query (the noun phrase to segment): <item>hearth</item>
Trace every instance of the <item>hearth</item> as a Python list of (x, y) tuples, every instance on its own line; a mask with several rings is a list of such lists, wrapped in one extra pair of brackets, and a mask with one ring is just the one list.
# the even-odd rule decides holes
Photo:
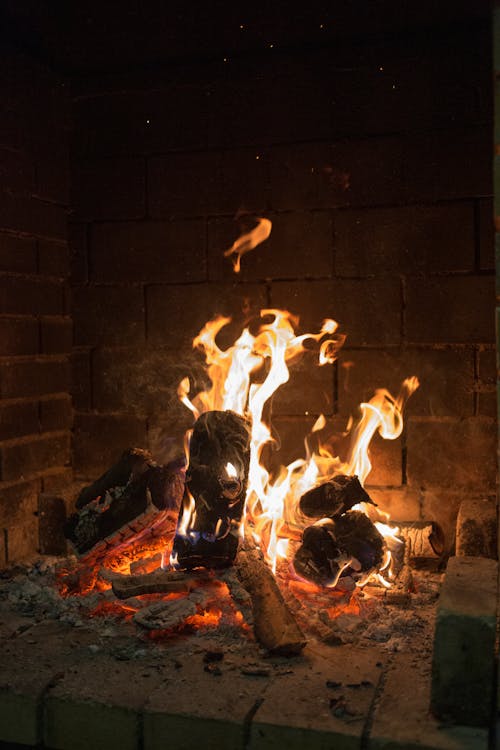
[[(276, 14), (274, 9), (151, 7), (147, 12), (112, 2), (48, 13), (18, 0), (1, 10), (5, 126), (0, 129), (0, 627), (5, 660), (0, 669), (0, 743), (57, 748), (154, 748), (162, 746), (236, 748), (307, 747), (486, 747), (494, 710), (497, 434), (492, 159), (491, 9), (424, 3), (406, 11), (389, 1), (357, 13), (336, 3)], [(396, 721), (395, 703), (408, 721)]]

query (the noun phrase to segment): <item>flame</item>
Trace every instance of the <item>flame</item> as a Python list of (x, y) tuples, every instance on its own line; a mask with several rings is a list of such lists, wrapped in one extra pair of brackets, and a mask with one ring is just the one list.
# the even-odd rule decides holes
[(250, 231), (243, 234), (235, 241), (231, 247), (224, 252), (224, 257), (230, 257), (233, 253), (236, 257), (232, 260), (233, 264), (233, 269), (235, 273), (240, 273), (241, 257), (256, 247), (267, 239), (270, 235), (272, 227), (272, 222), (266, 218), (257, 218), (258, 223), (256, 227)]
[[(275, 573), (278, 558), (286, 558), (290, 548), (289, 528), (304, 528), (304, 519), (298, 507), (301, 496), (307, 491), (339, 474), (357, 475), (363, 484), (370, 472), (369, 443), (377, 431), (384, 439), (397, 439), (403, 428), (402, 410), (408, 398), (419, 385), (416, 376), (405, 380), (396, 399), (385, 389), (378, 390), (369, 402), (361, 404), (358, 419), (351, 424), (348, 456), (342, 459), (332, 453), (327, 443), (321, 443), (320, 434), (328, 425), (324, 414), (318, 417), (305, 440), (305, 458), (298, 458), (272, 477), (263, 460), (264, 447), (274, 442), (271, 425), (267, 415), (272, 397), (289, 378), (289, 368), (305, 350), (316, 347), (318, 354), (318, 365), (332, 364), (346, 337), (338, 332), (338, 323), (331, 319), (325, 320), (319, 332), (296, 335), (298, 319), (286, 310), (262, 309), (259, 327), (255, 335), (246, 327), (233, 345), (222, 351), (216, 342), (217, 334), (230, 322), (230, 318), (218, 317), (207, 323), (193, 341), (193, 346), (204, 353), (211, 386), (188, 400), (189, 386), (186, 377), (179, 386), (179, 396), (195, 416), (209, 410), (232, 410), (251, 420), (251, 443), (250, 466), (244, 518), (246, 529), (261, 546), (268, 562)], [(193, 521), (194, 499), (188, 495), (177, 533), (186, 534)], [(395, 532), (392, 527), (379, 523), (378, 527), (383, 535), (393, 537)], [(346, 558), (339, 574), (356, 562)], [(229, 477), (234, 476), (235, 469), (229, 463), (225, 468)], [(390, 552), (382, 567), (389, 572)], [(378, 520), (388, 521), (381, 513)], [(367, 513), (367, 508), (361, 504), (360, 509)], [(376, 574), (386, 583), (380, 571)], [(252, 377), (258, 373), (258, 383)]]

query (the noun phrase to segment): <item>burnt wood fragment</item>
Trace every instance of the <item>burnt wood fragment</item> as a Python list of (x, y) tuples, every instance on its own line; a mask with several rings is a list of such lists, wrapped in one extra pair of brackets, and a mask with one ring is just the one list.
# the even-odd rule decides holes
[(155, 465), (150, 453), (145, 450), (137, 448), (132, 448), (124, 452), (119, 461), (94, 482), (90, 485), (83, 488), (80, 493), (76, 501), (76, 507), (79, 509), (100, 497), (113, 488), (126, 486), (129, 482), (146, 471), (151, 466)]
[(350, 510), (355, 504), (364, 503), (375, 504), (360, 483), (357, 476), (337, 475), (329, 481), (311, 489), (302, 496), (299, 502), (299, 508), (304, 515), (313, 518), (321, 518), (338, 516)]
[(182, 571), (159, 571), (142, 575), (130, 575), (112, 574), (111, 579), (113, 592), (120, 600), (147, 594), (183, 592), (188, 592), (211, 579), (208, 571), (200, 571), (189, 574)]
[(265, 561), (261, 552), (247, 539), (239, 552), (235, 565), (238, 576), (242, 585), (250, 595), (252, 603), (255, 636), (259, 643), (270, 653), (288, 656), (299, 655), (306, 644), (306, 640), (293, 615), (285, 602), (272, 573)]
[(189, 463), (186, 474), (186, 488), (173, 547), (173, 557), (180, 568), (206, 567), (213, 568), (228, 566), (234, 562), (239, 542), (241, 522), (246, 494), (250, 457), (250, 423), (233, 411), (210, 411), (201, 415), (195, 423), (189, 446)]
[(304, 530), (302, 544), (295, 554), (293, 564), (298, 575), (320, 586), (334, 587), (342, 575), (351, 577), (355, 580), (362, 580), (370, 572), (380, 567), (383, 561), (385, 546), (383, 538), (369, 518), (362, 512), (352, 510), (338, 517), (322, 519)]

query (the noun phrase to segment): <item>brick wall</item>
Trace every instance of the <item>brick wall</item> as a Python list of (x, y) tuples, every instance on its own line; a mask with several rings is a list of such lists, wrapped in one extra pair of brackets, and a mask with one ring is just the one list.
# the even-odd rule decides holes
[[(318, 327), (324, 317), (335, 317), (349, 337), (337, 366), (312, 374), (301, 366), (275, 402), (276, 423), (286, 456), (301, 448), (303, 435), (322, 411), (341, 429), (360, 402), (381, 386), (396, 392), (403, 377), (416, 373), (423, 384), (409, 402), (404, 436), (396, 442), (373, 441), (374, 469), (368, 481), (381, 504), (394, 510), (396, 518), (439, 517), (450, 530), (462, 496), (494, 492), (496, 465), (493, 229), (492, 224), (490, 34), (486, 24), (471, 22), (467, 28), (446, 27), (386, 40), (341, 43), (283, 53), (275, 48), (210, 64), (80, 81), (75, 88), (72, 178), (74, 218), (72, 229), (73, 268), (75, 443), (75, 467), (80, 476), (93, 476), (130, 444), (149, 444), (160, 458), (177, 451), (190, 416), (177, 404), (175, 389), (181, 377), (200, 373), (189, 343), (204, 322), (216, 313), (231, 313), (237, 321), (263, 305), (283, 306), (300, 315), (302, 328)], [(274, 224), (268, 242), (244, 258), (238, 278), (222, 254), (240, 232), (236, 216), (241, 210), (265, 214)]]
[(69, 201), (69, 97), (63, 81), (43, 66), (20, 54), (2, 48), (2, 65), (0, 75), (0, 96), (3, 104), (0, 128), (0, 560), (0, 565), (36, 551), (38, 544), (37, 508), (40, 491), (54, 492), (70, 481), (70, 443), (72, 419), (69, 356), (72, 344), (72, 331), (68, 295), (69, 255), (67, 241), (67, 208)]

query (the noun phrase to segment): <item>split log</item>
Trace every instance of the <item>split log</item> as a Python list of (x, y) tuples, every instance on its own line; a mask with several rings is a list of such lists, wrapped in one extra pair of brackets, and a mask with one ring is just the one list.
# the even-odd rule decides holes
[[(66, 538), (70, 541), (76, 553), (82, 555), (123, 544), (149, 529), (165, 527), (165, 534), (169, 529), (173, 532), (178, 511), (184, 491), (184, 471), (177, 462), (164, 466), (159, 466), (150, 460), (146, 452), (135, 449), (121, 457), (124, 463), (136, 461), (135, 466), (125, 486), (118, 485), (105, 490), (103, 495), (98, 495), (90, 503), (86, 500), (82, 508), (68, 519), (65, 529)], [(103, 489), (105, 482), (104, 477), (110, 474), (117, 479), (120, 462), (114, 468), (87, 489), (94, 492), (97, 485)]]
[(303, 495), (299, 502), (299, 508), (304, 515), (314, 518), (336, 517), (352, 509), (355, 504), (362, 503), (375, 504), (360, 483), (357, 476), (336, 475), (333, 479), (310, 490)]
[(255, 638), (269, 653), (287, 656), (299, 655), (306, 644), (306, 640), (284, 600), (273, 575), (265, 561), (261, 552), (247, 540), (240, 550), (235, 564), (236, 570), (241, 583), (251, 596), (252, 601)]
[(304, 530), (302, 545), (295, 554), (293, 564), (298, 575), (320, 586), (334, 587), (342, 575), (352, 577), (354, 581), (364, 579), (369, 572), (378, 569), (383, 561), (385, 546), (384, 539), (369, 518), (363, 512), (351, 510), (337, 518), (322, 519)]
[(180, 568), (208, 567), (213, 568), (231, 565), (235, 559), (240, 537), (240, 527), (246, 494), (250, 457), (250, 426), (248, 421), (232, 411), (210, 411), (201, 415), (195, 423), (189, 446), (189, 464), (186, 474), (186, 489), (173, 547), (173, 555)]
[(146, 594), (188, 592), (211, 579), (207, 570), (189, 574), (181, 571), (159, 571), (153, 573), (141, 575), (130, 575), (112, 574), (110, 578), (114, 594), (121, 600)]
[(399, 528), (399, 532), (397, 536), (404, 540), (409, 558), (439, 557), (445, 552), (445, 537), (442, 529), (436, 522), (430, 521), (424, 521), (420, 522), (396, 522), (395, 525)]

